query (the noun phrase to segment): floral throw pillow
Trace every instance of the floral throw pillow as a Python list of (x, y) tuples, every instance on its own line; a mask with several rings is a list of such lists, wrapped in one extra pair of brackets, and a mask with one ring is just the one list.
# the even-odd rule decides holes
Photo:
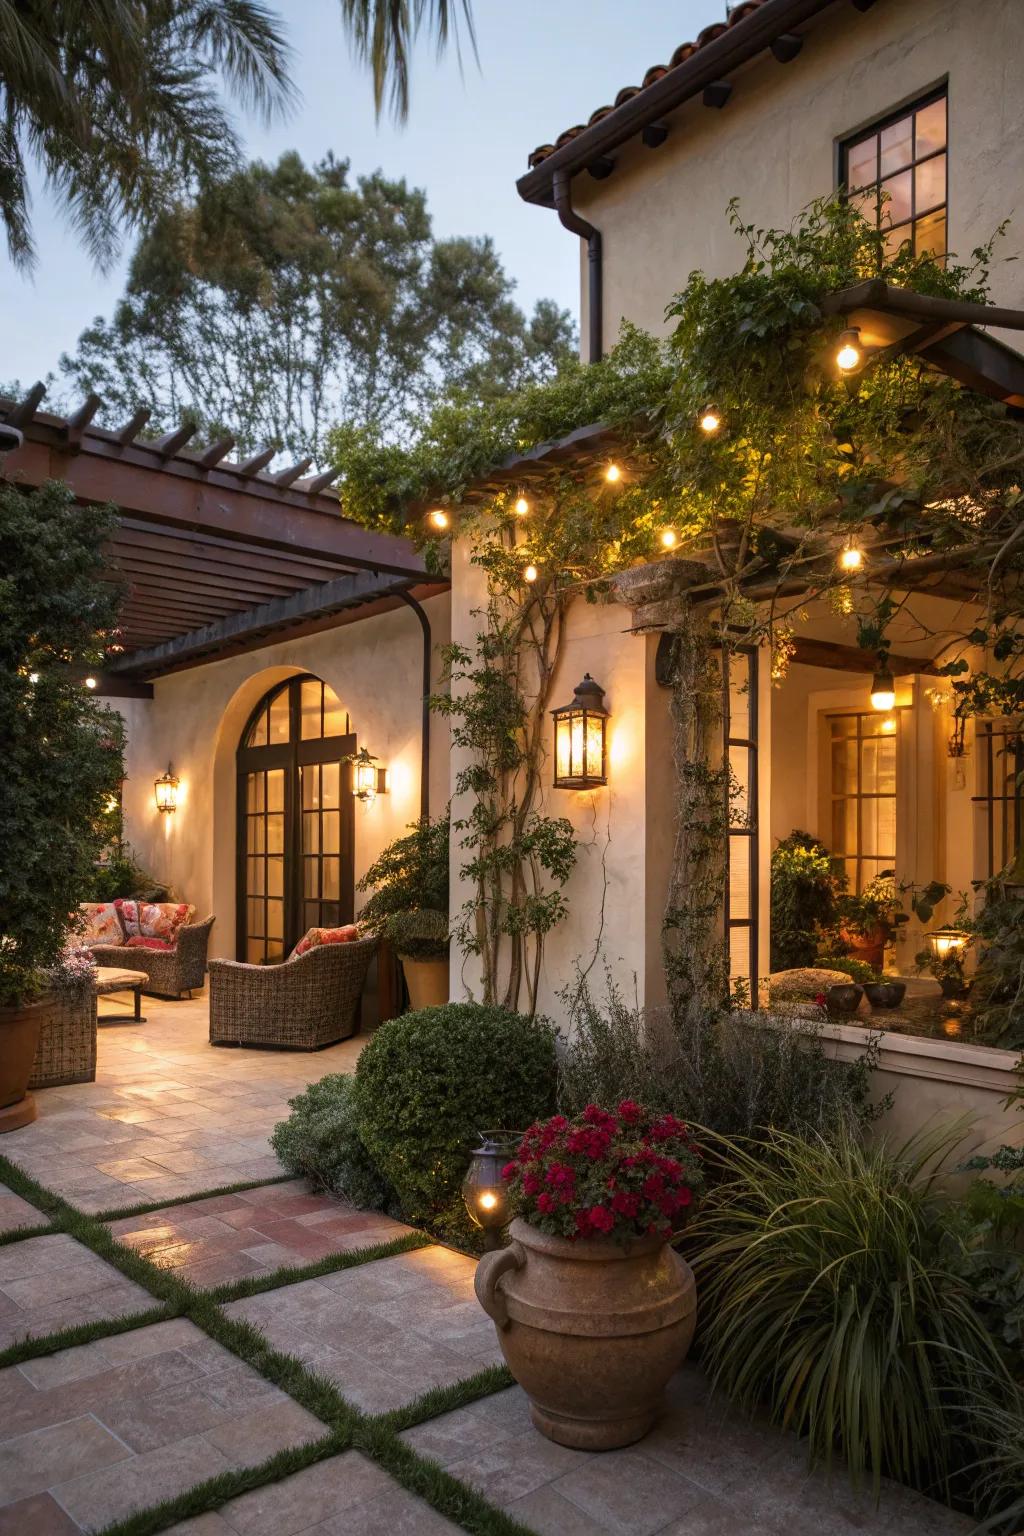
[(100, 944), (107, 945), (119, 945), (123, 943), (125, 935), (116, 908), (116, 903), (85, 903), (80, 909), (80, 919), (75, 936), (81, 944), (88, 946)]
[(184, 903), (150, 903), (121, 899), (114, 903), (120, 917), (127, 940), (140, 937), (163, 940), (169, 947), (173, 947), (176, 941), (179, 928), (188, 921), (194, 913), (194, 907)]
[(323, 945), (352, 942), (361, 937), (356, 924), (333, 928), (312, 927), (298, 942), (288, 959), (295, 959), (312, 949)]
[(126, 939), (125, 947), (151, 950), (152, 951), (173, 952), (175, 945), (162, 939), (137, 935)]

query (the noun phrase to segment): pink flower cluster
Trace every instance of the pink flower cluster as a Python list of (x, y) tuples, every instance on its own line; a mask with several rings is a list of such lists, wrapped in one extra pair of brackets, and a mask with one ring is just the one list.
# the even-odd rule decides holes
[(687, 1211), (704, 1185), (700, 1156), (685, 1124), (671, 1114), (653, 1115), (632, 1100), (623, 1100), (613, 1112), (591, 1104), (577, 1120), (560, 1115), (530, 1127), (523, 1136), (515, 1158), (503, 1170), (514, 1212), (541, 1230), (573, 1240), (588, 1237), (609, 1237), (621, 1241), (653, 1234), (667, 1240), (681, 1226)]

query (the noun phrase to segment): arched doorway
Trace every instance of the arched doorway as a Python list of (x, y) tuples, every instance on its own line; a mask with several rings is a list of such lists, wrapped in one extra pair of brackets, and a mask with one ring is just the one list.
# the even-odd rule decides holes
[(335, 926), (352, 920), (354, 903), (353, 807), (350, 765), (342, 762), (357, 746), (346, 712), (331, 688), (318, 679), (309, 675), (290, 678), (271, 689), (251, 713), (237, 748), (237, 957), (255, 964), (281, 961), (310, 926)]

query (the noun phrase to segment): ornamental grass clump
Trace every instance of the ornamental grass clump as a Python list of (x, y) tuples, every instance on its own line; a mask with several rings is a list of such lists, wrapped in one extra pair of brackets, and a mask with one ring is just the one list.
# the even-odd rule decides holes
[(883, 1474), (949, 1499), (978, 1449), (970, 1403), (1010, 1383), (997, 1343), (987, 1330), (972, 1287), (955, 1260), (956, 1238), (948, 1202), (937, 1186), (937, 1171), (963, 1127), (915, 1138), (895, 1152), (883, 1146), (866, 1147), (848, 1133), (833, 1141), (775, 1133), (766, 1146), (715, 1138), (708, 1143), (717, 1177), (688, 1235), (702, 1300), (703, 1359), (715, 1385), (749, 1410), (766, 1403), (774, 1419), (806, 1437), (812, 1461), (845, 1457), (855, 1486), (869, 1473), (876, 1493)]
[(584, 1238), (607, 1238), (620, 1242), (656, 1236), (667, 1241), (681, 1226), (704, 1184), (700, 1156), (686, 1125), (670, 1114), (654, 1115), (631, 1100), (623, 1100), (614, 1113), (591, 1103), (574, 1121), (560, 1114), (525, 1131), (515, 1159), (503, 1169), (513, 1212), (541, 1232), (575, 1241)]

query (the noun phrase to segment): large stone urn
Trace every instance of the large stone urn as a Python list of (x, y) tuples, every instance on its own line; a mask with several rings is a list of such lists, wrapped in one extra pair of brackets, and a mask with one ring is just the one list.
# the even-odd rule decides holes
[(651, 1428), (663, 1406), (664, 1388), (689, 1351), (696, 1322), (696, 1286), (687, 1263), (658, 1237), (623, 1244), (588, 1237), (575, 1242), (542, 1233), (519, 1218), (511, 1223), (511, 1245), (481, 1258), (474, 1280), (479, 1301), (495, 1322), (505, 1361), (530, 1398), (533, 1422), (546, 1437), (570, 1447), (589, 1450), (613, 1449), (638, 1441)]
[(53, 997), (47, 997), (33, 1003), (0, 1008), (0, 1133), (15, 1130), (34, 1121), (36, 1117), (35, 1101), (28, 1090), (42, 1023), (49, 1018), (54, 1006)]

